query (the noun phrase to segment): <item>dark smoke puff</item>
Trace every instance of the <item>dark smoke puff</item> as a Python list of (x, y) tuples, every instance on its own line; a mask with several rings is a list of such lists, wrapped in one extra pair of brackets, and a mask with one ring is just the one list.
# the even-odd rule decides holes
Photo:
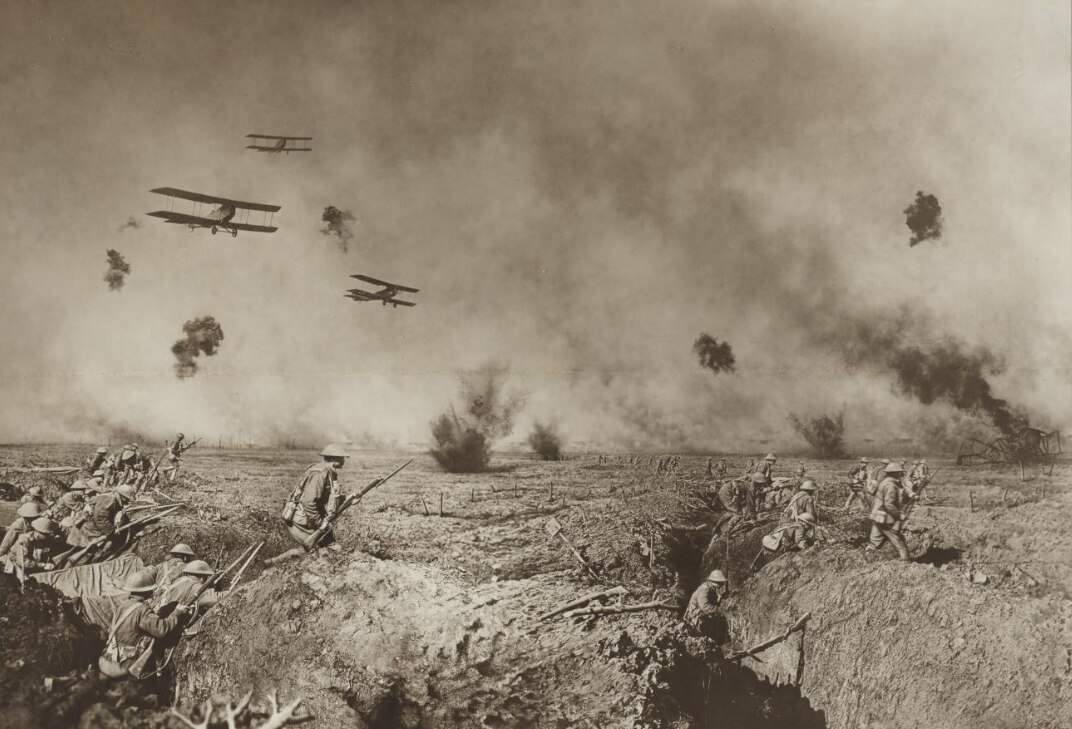
[(431, 424), (433, 445), (430, 451), (434, 459), (445, 471), (453, 473), (477, 473), (486, 471), (490, 462), (490, 447), (484, 435), (474, 428), (464, 425), (457, 417), (444, 414)]
[(349, 223), (355, 220), (354, 215), (348, 210), (342, 210), (334, 206), (330, 205), (323, 210), (322, 219), (327, 225), (319, 231), (324, 235), (336, 237), (340, 248), (344, 253), (348, 251), (348, 244), (353, 235)]
[(915, 202), (903, 211), (906, 216), (906, 224), (913, 233), (909, 243), (910, 248), (927, 239), (937, 239), (941, 237), (942, 227), (941, 207), (936, 197), (917, 190)]
[(108, 269), (104, 276), (103, 280), (108, 283), (109, 290), (118, 290), (122, 288), (125, 283), (125, 277), (130, 273), (131, 268), (122, 255), (117, 251), (113, 249), (107, 249), (107, 257)]
[(817, 455), (826, 458), (835, 458), (844, 455), (844, 411), (834, 416), (824, 415), (806, 420), (791, 412), (787, 418), (796, 432), (807, 441)]
[(701, 367), (709, 369), (714, 373), (735, 372), (735, 358), (731, 346), (726, 342), (720, 342), (704, 332), (693, 343), (693, 350), (698, 357)]
[(207, 356), (215, 355), (224, 336), (221, 326), (216, 321), (213, 317), (207, 316), (186, 322), (183, 326), (185, 338), (177, 341), (173, 344), (171, 350), (177, 361), (175, 365), (176, 375), (181, 379), (192, 377), (198, 370), (196, 358), (203, 354)]

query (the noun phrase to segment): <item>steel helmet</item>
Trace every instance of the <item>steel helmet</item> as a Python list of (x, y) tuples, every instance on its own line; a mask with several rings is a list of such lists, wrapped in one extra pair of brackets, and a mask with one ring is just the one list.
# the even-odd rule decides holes
[(41, 517), (32, 521), (30, 525), (33, 530), (44, 535), (50, 535), (54, 533), (56, 529), (56, 524), (50, 519), (46, 517)]
[(154, 591), (155, 587), (155, 582), (151, 576), (146, 572), (138, 572), (128, 577), (123, 587), (124, 591), (132, 593), (150, 593)]
[(869, 463), (869, 462), (868, 458), (865, 457), (861, 457), (860, 460), (861, 463)]
[(321, 451), (320, 455), (324, 458), (347, 458), (348, 456), (342, 446), (335, 444), (330, 444)]
[(92, 475), (95, 478), (99, 478), (104, 476), (105, 475), (103, 469), (99, 469), (95, 471), (94, 471)]
[(797, 518), (800, 521), (811, 524), (815, 524), (815, 517), (812, 513), (808, 512), (804, 512), (799, 514)]
[(180, 432), (181, 433), (177, 433), (176, 438), (178, 440), (184, 439), (184, 434)]
[(98, 492), (101, 485), (100, 479), (95, 477), (88, 480), (83, 484), (84, 489), (88, 491), (93, 491)]
[(900, 464), (896, 463), (890, 463), (885, 466), (884, 473), (903, 473), (903, 468)]
[(751, 475), (751, 482), (758, 484), (764, 484), (768, 482), (767, 478), (764, 474), (760, 473), (756, 473)]
[(178, 555), (183, 555), (193, 557), (196, 555), (188, 544), (184, 543), (177, 543), (169, 550), (169, 554)]
[(41, 509), (39, 503), (35, 502), (28, 502), (21, 505), (17, 510), (17, 516), (25, 518), (37, 518), (41, 513)]
[(80, 479), (74, 482), (69, 488), (69, 492), (75, 492), (85, 490), (86, 486), (85, 482)]
[(711, 572), (707, 578), (707, 581), (719, 583), (723, 583), (728, 582), (726, 575), (720, 569), (716, 569)]
[(205, 576), (212, 575), (213, 571), (209, 564), (202, 560), (193, 560), (184, 567), (182, 571), (183, 574), (200, 575)]
[(814, 481), (809, 479), (804, 481), (800, 487), (801, 490), (809, 491), (813, 491), (817, 490), (817, 486)]
[(42, 495), (42, 489), (36, 485), (29, 488), (27, 493), (33, 495), (38, 496)]
[(773, 453), (769, 453), (765, 456), (764, 460), (767, 461), (775, 461), (777, 460), (774, 454)]
[(132, 500), (135, 496), (135, 491), (134, 487), (128, 484), (124, 484), (117, 487), (113, 492), (127, 500)]
[(96, 451), (96, 453), (101, 454), (106, 454), (107, 452), (107, 448), (103, 446), (100, 446)]

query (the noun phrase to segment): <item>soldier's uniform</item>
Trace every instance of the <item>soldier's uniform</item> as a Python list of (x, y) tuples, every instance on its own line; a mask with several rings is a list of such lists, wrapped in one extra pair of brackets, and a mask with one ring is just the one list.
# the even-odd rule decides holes
[(56, 524), (43, 516), (31, 522), (31, 529), (20, 534), (5, 559), (4, 571), (9, 574), (15, 573), (20, 575), (53, 569), (55, 565), (52, 561), (61, 550), (55, 538)]
[[(159, 602), (160, 606), (176, 603), (181, 604), (191, 604), (194, 597), (202, 587), (203, 581), (194, 576), (186, 574), (176, 579), (163, 593)], [(197, 600), (197, 607), (205, 608), (217, 604), (221, 594), (213, 588), (209, 588)]]
[(107, 457), (107, 451), (105, 448), (101, 447), (87, 459), (86, 473), (92, 474), (102, 468)]
[(155, 612), (149, 602), (154, 586), (153, 578), (144, 572), (130, 576), (124, 589), (130, 596), (116, 604), (104, 652), (98, 663), (101, 672), (110, 677), (122, 677), (131, 675), (130, 671), (137, 670), (132, 664), (149, 645), (151, 639), (161, 640), (167, 637), (185, 620), (188, 612), (176, 609), (168, 618), (163, 618)]
[(817, 520), (817, 516), (816, 505), (814, 495), (814, 482), (810, 481), (806, 481), (798, 492), (792, 497), (786, 510), (789, 518), (795, 521), (803, 514), (807, 513)]
[(890, 464), (885, 471), (887, 476), (877, 487), (874, 504), (870, 515), (871, 527), (869, 549), (880, 549), (888, 540), (897, 549), (900, 559), (908, 561), (909, 555), (906, 543), (899, 531), (899, 523), (902, 517), (902, 508), (903, 496), (901, 486), (897, 478), (900, 473), (899, 467)]
[(716, 637), (716, 627), (714, 623), (720, 612), (720, 606), (722, 599), (722, 591), (726, 583), (726, 578), (720, 570), (715, 570), (708, 577), (692, 594), (682, 620), (691, 628), (702, 635), (710, 637)]
[(115, 492), (96, 495), (91, 499), (88, 505), (89, 515), (82, 529), (90, 539), (94, 539), (114, 532), (123, 512), (124, 500)]
[(18, 515), (10, 524), (7, 528), (4, 538), (0, 544), (0, 556), (7, 555), (14, 545), (20, 535), (31, 530), (30, 523), (41, 515), (41, 510), (37, 504), (24, 504), (19, 507), (18, 511)]
[[(291, 517), (286, 523), (292, 538), (304, 547), (311, 548), (311, 536), (323, 525), (325, 520), (337, 509), (341, 500), (336, 469), (329, 463), (324, 461), (309, 467), (303, 476), (300, 484), (291, 497), (291, 501), (296, 504)], [(329, 532), (320, 543), (327, 545), (332, 538)]]
[(48, 509), (44, 512), (46, 516), (56, 521), (59, 521), (69, 516), (84, 513), (85, 506), (85, 502), (80, 489), (74, 489), (72, 486), (72, 490), (65, 493)]

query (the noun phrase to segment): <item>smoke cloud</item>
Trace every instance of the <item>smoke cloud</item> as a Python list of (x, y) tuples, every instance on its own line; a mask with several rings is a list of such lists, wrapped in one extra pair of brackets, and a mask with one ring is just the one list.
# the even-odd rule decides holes
[(118, 227), (118, 232), (122, 232), (127, 229), (132, 229), (137, 230), (142, 228), (143, 224), (133, 216), (130, 216), (123, 224)]
[(507, 392), (508, 371), (504, 366), (492, 364), (462, 375), (459, 396), (461, 415), (452, 405), (447, 413), (440, 415), (432, 424), (432, 444), (431, 453), (440, 466), (450, 472), (481, 472), (487, 470), (490, 460), (490, 447), (495, 440), (508, 436), (513, 430), (515, 417), (524, 404), (524, 398), (516, 392)]
[(921, 191), (917, 191), (915, 201), (903, 211), (906, 216), (906, 225), (913, 232), (908, 246), (913, 247), (924, 240), (941, 238), (942, 232), (942, 210), (937, 198), (931, 194), (925, 194)]
[(175, 365), (176, 376), (181, 379), (193, 377), (198, 371), (197, 359), (200, 355), (211, 356), (215, 355), (220, 344), (225, 337), (221, 327), (211, 315), (186, 322), (183, 326), (184, 337), (173, 344), (171, 350), (177, 361)]
[(701, 333), (693, 345), (693, 350), (698, 357), (701, 367), (711, 370), (715, 374), (722, 372), (735, 372), (735, 358), (731, 346), (726, 342), (721, 342), (705, 333)]
[(354, 215), (348, 210), (342, 210), (329, 204), (322, 213), (322, 220), (327, 224), (320, 231), (323, 235), (335, 237), (342, 252), (348, 252), (349, 241), (353, 238), (353, 232), (349, 224), (355, 220)]
[(531, 448), (544, 460), (556, 461), (561, 459), (562, 437), (553, 423), (544, 424), (537, 420), (534, 424), (527, 440)]
[(816, 455), (825, 458), (835, 458), (843, 456), (845, 452), (844, 439), (845, 426), (844, 421), (844, 410), (833, 416), (828, 415), (806, 418), (793, 413), (788, 414), (787, 419), (795, 431), (809, 444)]
[(103, 279), (108, 285), (109, 290), (119, 290), (124, 286), (127, 275), (131, 272), (131, 268), (122, 255), (117, 251), (113, 249), (107, 249), (107, 259), (108, 269), (104, 275)]

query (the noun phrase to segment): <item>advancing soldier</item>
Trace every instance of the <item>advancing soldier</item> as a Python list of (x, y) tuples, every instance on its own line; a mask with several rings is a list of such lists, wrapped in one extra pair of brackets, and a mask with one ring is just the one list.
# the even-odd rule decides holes
[(715, 474), (718, 479), (722, 479), (726, 477), (727, 471), (727, 466), (724, 458), (720, 458), (717, 463), (715, 467)]
[(54, 558), (60, 553), (62, 545), (56, 540), (57, 530), (56, 523), (45, 517), (38, 517), (31, 522), (31, 529), (19, 535), (6, 558), (5, 572), (9, 574), (14, 573), (21, 575), (55, 569)]
[(191, 446), (187, 446), (184, 442), (185, 435), (181, 432), (177, 434), (174, 443), (168, 444), (166, 458), (168, 463), (162, 470), (167, 474), (168, 482), (173, 483), (180, 467), (179, 460), (183, 453)]
[(903, 473), (901, 465), (891, 463), (884, 468), (885, 477), (876, 490), (874, 503), (870, 516), (871, 526), (869, 550), (878, 550), (888, 541), (896, 547), (900, 559), (906, 561), (910, 558), (906, 543), (900, 532), (900, 524), (902, 517), (903, 494), (900, 482)]
[(158, 590), (166, 589), (180, 576), (187, 565), (196, 560), (196, 556), (190, 546), (184, 543), (177, 543), (169, 550), (168, 557), (160, 563), (146, 568), (146, 572), (154, 579)]
[[(706, 579), (692, 594), (683, 617), (684, 623), (701, 635), (718, 640), (725, 631), (724, 621), (718, 621), (720, 615), (720, 605), (726, 595), (728, 584), (725, 574), (717, 569), (712, 571)], [(723, 623), (720, 627), (719, 622)]]
[(868, 476), (868, 466), (869, 462), (866, 457), (861, 457), (859, 463), (849, 471), (850, 485), (849, 483), (850, 492), (843, 508), (848, 511), (854, 499), (866, 509), (870, 509), (870, 505), (865, 495), (865, 490), (867, 486)]
[(873, 496), (878, 485), (884, 477), (884, 468), (890, 464), (890, 460), (887, 458), (883, 458), (870, 472), (868, 482), (867, 491)]
[(774, 478), (773, 473), (773, 468), (777, 460), (774, 454), (768, 453), (765, 457), (763, 462), (759, 464), (755, 467), (755, 472), (764, 475), (766, 478), (768, 483), (773, 483)]
[(213, 587), (204, 591), (194, 605), (194, 598), (207, 580), (215, 573), (207, 562), (200, 560), (193, 560), (184, 566), (180, 576), (164, 591), (158, 604), (161, 608), (166, 605), (173, 604), (191, 605), (195, 611), (199, 608), (206, 608), (216, 604), (221, 596)]
[(41, 487), (35, 485), (29, 488), (19, 500), (19, 504), (36, 503), (43, 508), (46, 508), (46, 506)]
[(139, 462), (138, 446), (135, 442), (126, 446), (121, 452), (116, 463), (116, 470), (119, 475), (119, 480), (124, 483), (131, 479)]
[(88, 458), (86, 464), (86, 472), (92, 474), (102, 468), (107, 456), (107, 448), (102, 446), (97, 449), (95, 453)]
[(796, 475), (798, 479), (802, 481), (806, 478), (807, 474), (807, 468), (804, 461), (801, 461)]
[(42, 515), (40, 507), (35, 501), (21, 505), (18, 509), (16, 517), (7, 528), (4, 538), (0, 544), (0, 556), (7, 555), (20, 535), (31, 530), (31, 522)]
[(141, 677), (143, 670), (133, 664), (149, 646), (151, 639), (161, 640), (168, 637), (176, 628), (185, 623), (191, 612), (190, 608), (178, 606), (167, 619), (160, 617), (152, 608), (149, 601), (155, 587), (153, 577), (143, 571), (129, 577), (123, 589), (130, 596), (117, 604), (107, 638), (105, 649), (98, 662), (101, 673), (110, 678)]
[[(338, 482), (338, 470), (344, 466), (347, 455), (341, 447), (329, 444), (321, 453), (323, 461), (308, 468), (299, 484), (291, 494), (285, 507), (283, 517), (289, 533), (306, 553), (315, 547), (316, 533), (324, 524), (325, 520), (337, 509), (342, 500)], [(320, 545), (328, 546), (333, 543), (333, 534), (328, 530), (320, 541)], [(284, 553), (281, 557), (301, 552), (295, 549)]]
[(813, 521), (817, 521), (817, 513), (815, 499), (815, 493), (817, 489), (816, 483), (812, 480), (808, 479), (801, 484), (800, 489), (791, 499), (785, 511), (789, 518), (795, 521), (803, 514), (811, 514)]

